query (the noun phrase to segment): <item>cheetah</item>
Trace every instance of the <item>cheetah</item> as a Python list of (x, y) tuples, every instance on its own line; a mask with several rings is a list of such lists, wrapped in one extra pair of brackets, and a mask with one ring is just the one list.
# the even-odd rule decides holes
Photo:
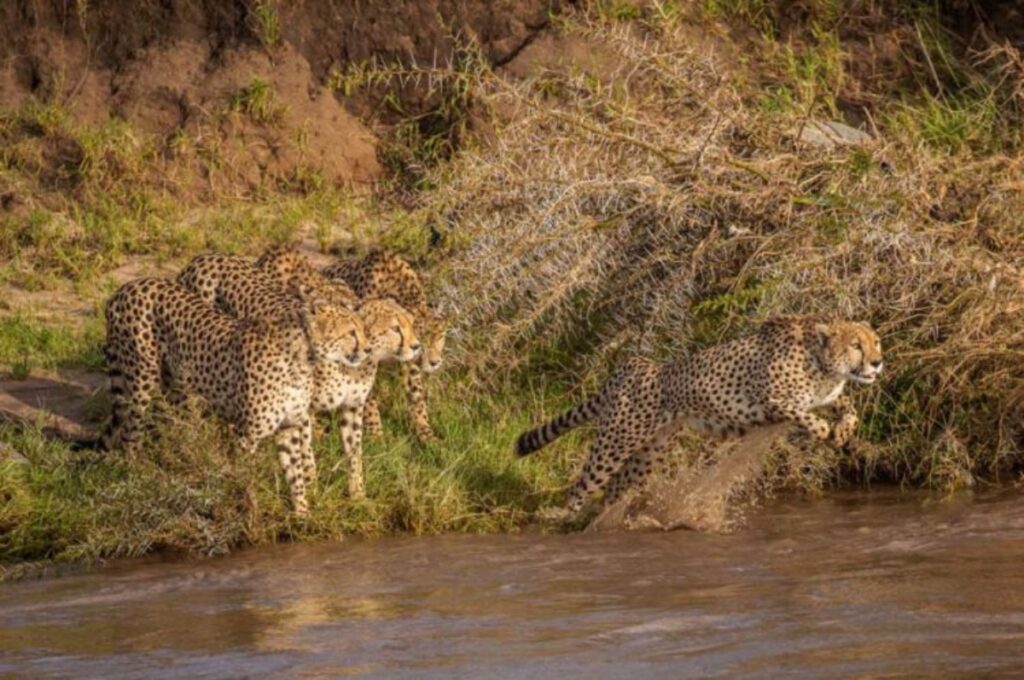
[[(852, 437), (859, 420), (850, 400), (842, 392), (847, 382), (872, 384), (884, 368), (879, 337), (866, 323), (830, 321), (820, 317), (785, 317), (768, 320), (754, 334), (703, 350), (673, 363), (659, 364), (644, 358), (631, 359), (609, 379), (599, 394), (540, 427), (522, 434), (515, 445), (518, 456), (525, 456), (545, 446), (569, 430), (594, 418), (598, 418), (597, 435), (590, 455), (567, 500), (567, 510), (578, 513), (588, 496), (605, 489), (604, 503), (614, 503), (630, 486), (642, 484), (649, 473), (662, 463), (675, 433), (685, 424), (721, 436), (744, 433), (751, 426), (790, 420), (817, 439), (841, 447)], [(839, 420), (833, 425), (810, 411), (827, 404), (835, 409)]]
[(327, 281), (315, 287), (299, 281), (300, 277), (276, 261), (266, 260), (253, 262), (244, 257), (218, 254), (197, 255), (182, 269), (177, 278), (178, 282), (202, 297), (206, 302), (233, 316), (241, 318), (261, 318), (276, 315), (283, 312), (294, 313), (304, 308), (307, 303), (314, 300), (345, 308), (354, 316), (355, 297), (347, 285)]
[[(416, 438), (423, 442), (437, 440), (430, 422), (423, 383), (423, 374), (436, 372), (442, 364), (448, 324), (443, 316), (429, 306), (419, 275), (405, 259), (387, 250), (374, 250), (363, 258), (339, 262), (321, 270), (331, 280), (344, 281), (361, 297), (382, 297), (391, 298), (414, 315), (416, 326), (420, 331), (424, 344), (420, 362), (401, 363), (403, 384), (406, 390), (410, 421)], [(378, 403), (372, 394), (367, 400), (364, 412), (364, 425), (369, 434), (379, 435), (382, 429)]]
[(290, 292), (303, 300), (324, 299), (351, 309), (359, 307), (360, 297), (341, 279), (330, 279), (314, 268), (308, 259), (291, 245), (280, 245), (269, 248), (253, 263), (256, 268), (269, 275)]
[(364, 407), (375, 381), (378, 364), (382, 361), (397, 361), (403, 364), (411, 362), (418, 357), (421, 347), (414, 330), (412, 315), (390, 299), (365, 301), (359, 310), (364, 320), (372, 349), (370, 357), (357, 368), (323, 364), (317, 366), (314, 378), (314, 394), (311, 406), (316, 413), (338, 413), (341, 435), (348, 466), (348, 491), (350, 498), (357, 500), (365, 498), (362, 448)]
[[(348, 486), (350, 497), (360, 499), (365, 497), (365, 483), (362, 470), (363, 407), (374, 383), (378, 362), (386, 361), (410, 362), (419, 355), (421, 344), (414, 330), (413, 316), (392, 300), (364, 300), (358, 309), (349, 313), (359, 318), (360, 346), (365, 348), (366, 360), (358, 367), (321, 363), (315, 367), (311, 407), (315, 413), (340, 413), (341, 434), (349, 469)], [(280, 314), (282, 310), (296, 310), (324, 298), (337, 302), (336, 282), (327, 279), (313, 269), (313, 276), (304, 271), (303, 256), (286, 249), (276, 248), (269, 251), (254, 264), (243, 258), (221, 255), (204, 255), (196, 257), (179, 275), (179, 281), (231, 315), (240, 318), (261, 318)], [(296, 273), (306, 282), (289, 292), (279, 282), (286, 281), (293, 286)], [(359, 410), (358, 417), (352, 415), (352, 409)], [(311, 296), (310, 300), (299, 299), (302, 295)], [(267, 270), (277, 273), (268, 275)]]
[(311, 447), (311, 422), (309, 410), (314, 388), (314, 368), (324, 365), (359, 366), (367, 356), (360, 342), (361, 330), (350, 314), (328, 304), (317, 304), (296, 314), (259, 319), (236, 319), (208, 305), (203, 298), (176, 282), (157, 278), (142, 278), (123, 285), (106, 304), (107, 339), (105, 344), (114, 410), (104, 438), (105, 448), (118, 446), (130, 454), (138, 447), (141, 420), (157, 389), (168, 387), (201, 397), (210, 409), (233, 424), (239, 450), (250, 453), (267, 437), (274, 436), (296, 514), (305, 515), (309, 509), (305, 490), (317, 475)]

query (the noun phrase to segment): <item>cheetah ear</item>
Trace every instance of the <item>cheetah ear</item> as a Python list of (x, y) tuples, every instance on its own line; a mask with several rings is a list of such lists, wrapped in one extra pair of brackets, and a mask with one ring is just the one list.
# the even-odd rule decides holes
[(823, 347), (827, 346), (829, 340), (832, 336), (833, 331), (827, 324), (817, 323), (814, 328), (816, 333), (819, 346)]

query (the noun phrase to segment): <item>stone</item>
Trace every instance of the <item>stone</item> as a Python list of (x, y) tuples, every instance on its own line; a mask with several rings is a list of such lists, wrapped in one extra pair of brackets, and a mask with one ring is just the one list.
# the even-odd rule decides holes
[(814, 146), (831, 149), (840, 146), (849, 146), (869, 143), (874, 140), (871, 135), (863, 131), (836, 121), (810, 121), (794, 129), (791, 134), (799, 141)]

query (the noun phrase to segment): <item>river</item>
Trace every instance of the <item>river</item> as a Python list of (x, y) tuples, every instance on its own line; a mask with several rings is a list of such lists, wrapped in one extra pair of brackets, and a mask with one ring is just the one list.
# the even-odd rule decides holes
[(842, 493), (815, 500), (780, 499), (756, 511), (743, 529), (724, 536), (691, 532), (398, 538), (245, 550), (227, 558), (202, 561), (127, 561), (77, 575), (0, 585), (0, 674), (12, 677), (113, 678), (339, 677), (422, 678), (670, 678), (701, 677), (1024, 676), (1024, 492), (1003, 490), (945, 501), (917, 494)]

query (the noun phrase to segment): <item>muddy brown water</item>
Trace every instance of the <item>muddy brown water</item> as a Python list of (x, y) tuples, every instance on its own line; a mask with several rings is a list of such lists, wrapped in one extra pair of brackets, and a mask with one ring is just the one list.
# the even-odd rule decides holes
[(724, 536), (689, 532), (406, 538), (288, 546), (248, 551), (220, 560), (180, 562), (128, 562), (81, 575), (0, 586), (0, 675), (31, 677), (143, 677), (174, 678), (367, 676), (385, 678), (705, 677), (1024, 676), (1024, 492), (1007, 490), (951, 501), (891, 493), (841, 494), (814, 501), (781, 500), (761, 509), (742, 530)]

